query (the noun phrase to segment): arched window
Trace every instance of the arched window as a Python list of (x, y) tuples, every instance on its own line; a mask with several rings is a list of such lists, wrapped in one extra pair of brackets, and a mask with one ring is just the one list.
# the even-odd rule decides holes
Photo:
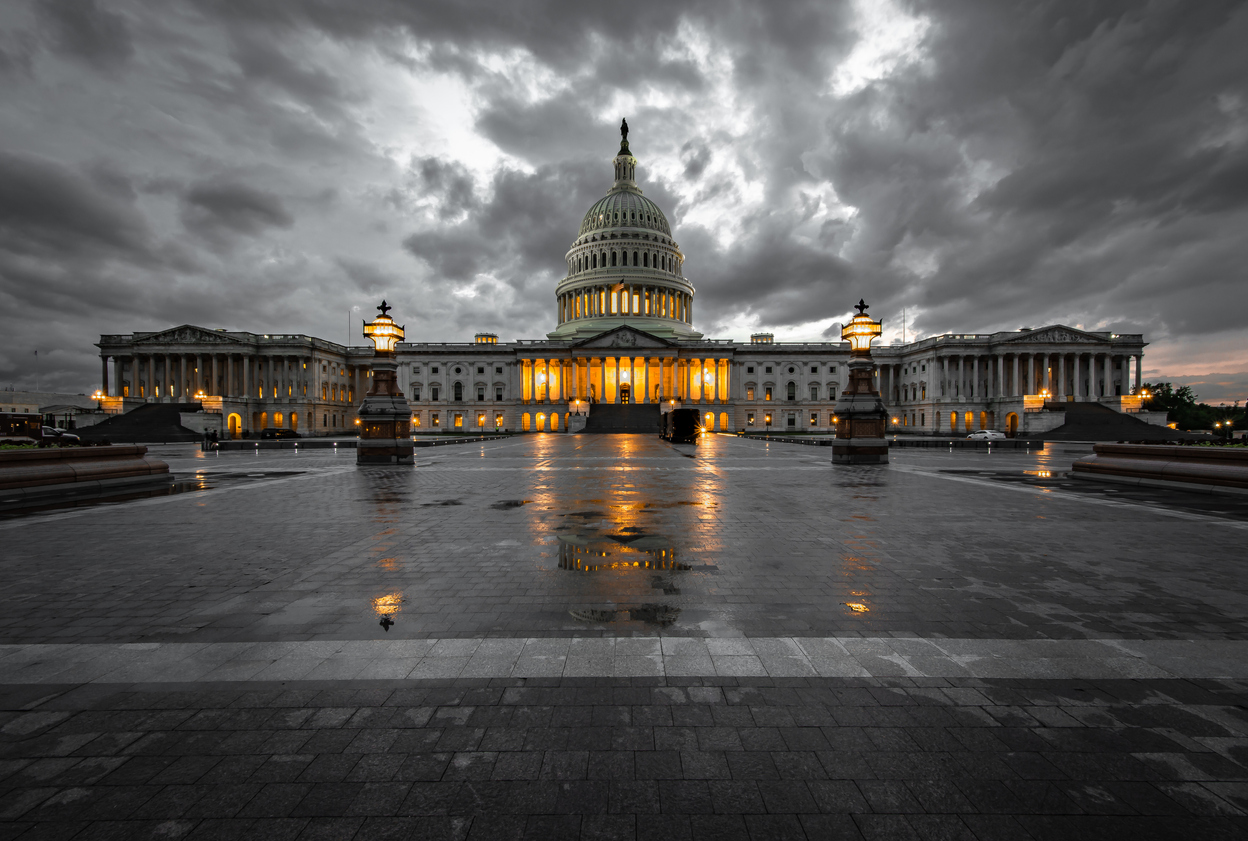
[(793, 382), (789, 382), (787, 385), (787, 401), (794, 401), (796, 398), (796, 384)]
[(633, 255), (633, 266), (635, 267), (639, 265), (638, 260), (638, 252), (634, 250)]
[(595, 254), (592, 258), (592, 266), (593, 268), (597, 268), (597, 255)]
[(617, 266), (617, 252), (613, 251), (611, 253), (611, 266)]
[(455, 382), (453, 388), (454, 400), (458, 402), (463, 400), (463, 387), (461, 382)]
[(643, 266), (649, 268), (649, 253), (643, 253)]

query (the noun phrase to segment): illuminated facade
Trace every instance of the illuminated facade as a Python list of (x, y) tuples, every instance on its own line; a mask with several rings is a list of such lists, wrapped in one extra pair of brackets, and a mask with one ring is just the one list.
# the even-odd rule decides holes
[[(575, 431), (597, 404), (655, 404), (658, 413), (674, 406), (698, 407), (708, 429), (832, 432), (838, 394), (848, 382), (848, 342), (785, 343), (757, 333), (747, 342), (707, 338), (693, 328), (695, 286), (684, 276), (684, 258), (661, 209), (641, 192), (625, 129), (610, 191), (587, 212), (565, 259), (567, 273), (555, 289), (556, 327), (542, 339), (501, 342), (490, 332), (461, 343), (401, 342), (396, 347), (397, 382), (411, 405), (414, 431)], [(1061, 413), (1040, 411), (1047, 401), (1094, 400), (1124, 411), (1138, 411), (1143, 336), (1082, 331), (1057, 325), (1039, 329), (989, 334), (951, 334), (873, 349), (876, 386), (890, 412), (890, 431), (957, 435), (981, 428), (1038, 433), (1061, 421)], [(102, 388), (114, 410), (150, 401), (195, 402), (199, 392), (206, 411), (220, 414), (222, 432), (235, 435), (268, 427), (285, 427), (316, 436), (355, 432), (355, 408), (369, 388), (372, 348), (348, 347), (313, 337), (218, 331), (186, 325), (161, 332), (101, 336)]]

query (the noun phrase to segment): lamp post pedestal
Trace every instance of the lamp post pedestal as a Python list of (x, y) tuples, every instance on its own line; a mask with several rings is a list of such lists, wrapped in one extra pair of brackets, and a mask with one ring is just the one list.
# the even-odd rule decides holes
[(357, 446), (357, 464), (414, 464), (414, 443), (410, 435), (411, 410), (407, 400), (395, 387), (397, 364), (393, 359), (376, 358), (373, 363), (373, 385), (357, 410), (360, 421), (360, 436)]
[(838, 420), (833, 450), (832, 464), (885, 464), (889, 462), (889, 449), (886, 434), (888, 414), (878, 393), (872, 387), (873, 363), (869, 357), (865, 359), (851, 359), (849, 364), (850, 384), (842, 393), (835, 409)]

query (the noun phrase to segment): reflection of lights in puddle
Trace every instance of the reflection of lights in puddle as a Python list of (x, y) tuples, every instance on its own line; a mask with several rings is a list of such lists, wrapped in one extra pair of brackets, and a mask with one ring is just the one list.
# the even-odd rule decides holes
[(1040, 478), (1052, 478), (1052, 472), (1047, 470), (1027, 470), (1023, 472), (1025, 475), (1034, 476)]
[(676, 551), (663, 538), (629, 534), (608, 540), (567, 535), (559, 535), (559, 568), (587, 572), (634, 569), (686, 571), (693, 568), (689, 565), (676, 560)]
[(375, 564), (380, 568), (389, 571), (397, 571), (402, 569), (403, 565), (398, 559), (391, 557), (387, 557), (376, 560)]
[(394, 622), (393, 616), (401, 611), (404, 599), (400, 590), (373, 598), (371, 603), (374, 611), (380, 615), (380, 624), (387, 633)]
[(845, 603), (852, 611), (857, 613), (868, 612), (869, 608), (863, 603), (853, 602), (855, 603)]

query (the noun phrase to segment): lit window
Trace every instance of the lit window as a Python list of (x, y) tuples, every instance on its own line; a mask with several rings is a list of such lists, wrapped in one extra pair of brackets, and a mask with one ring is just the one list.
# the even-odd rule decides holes
[(764, 401), (772, 401), (772, 387), (765, 387), (765, 392)]
[(746, 399), (750, 401), (755, 400), (755, 390), (752, 386), (746, 388)]
[(440, 422), (439, 413), (431, 413), (431, 427), (440, 427)]
[(818, 413), (813, 411), (810, 415), (810, 426), (814, 427), (818, 426)]
[(755, 417), (754, 413), (747, 413), (747, 426), (755, 426)]

